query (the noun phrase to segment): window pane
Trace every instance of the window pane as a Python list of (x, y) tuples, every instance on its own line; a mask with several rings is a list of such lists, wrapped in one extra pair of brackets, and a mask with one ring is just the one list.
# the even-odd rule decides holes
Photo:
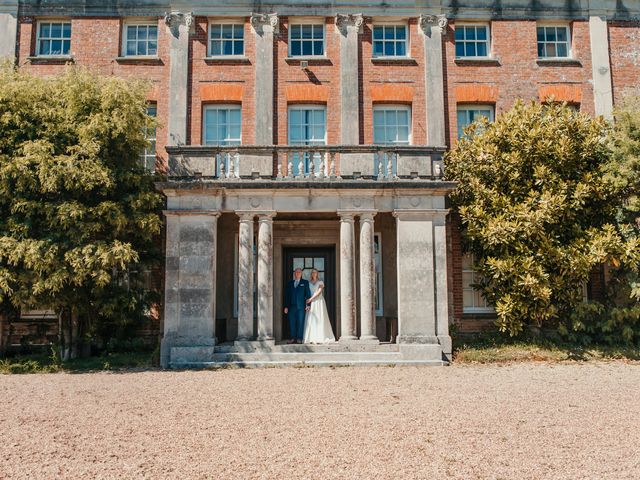
[(374, 143), (377, 144), (383, 144), (387, 143), (386, 141), (385, 132), (385, 128), (382, 126), (374, 126)]
[(149, 27), (148, 38), (151, 40), (156, 40), (157, 38), (157, 26), (151, 26)]
[(301, 127), (298, 125), (294, 124), (290, 122), (289, 125), (289, 139), (292, 143), (301, 141), (304, 139), (302, 135)]
[(221, 49), (222, 43), (220, 40), (213, 40), (211, 43), (210, 51), (210, 55), (214, 56), (221, 55), (222, 53)]
[(234, 25), (234, 35), (236, 39), (243, 39), (244, 37), (244, 25), (243, 25), (237, 24), (239, 25)]
[(388, 42), (386, 43), (385, 44), (385, 50), (384, 55), (387, 56), (393, 56), (394, 54), (394, 46), (393, 42)]
[(293, 41), (291, 47), (291, 55), (294, 56), (300, 56), (301, 54), (301, 42), (297, 41)]
[(375, 26), (373, 32), (373, 37), (375, 40), (379, 40), (383, 38), (384, 32), (384, 30), (382, 26)]
[(157, 42), (155, 41), (151, 41), (148, 45), (148, 55), (153, 55), (157, 54)]
[(478, 43), (477, 46), (477, 56), (487, 56), (487, 52), (486, 43)]
[(222, 25), (222, 37), (225, 39), (229, 39), (233, 38), (233, 25), (225, 24), (226, 25)]
[(210, 28), (210, 37), (213, 38), (221, 38), (222, 26), (223, 25), (211, 25)]
[(486, 40), (487, 38), (487, 27), (477, 27), (477, 39), (480, 40)]
[(561, 43), (557, 44), (557, 56), (560, 57), (567, 57), (568, 55), (567, 47), (566, 43)]
[(144, 42), (138, 42), (137, 44), (138, 46), (137, 51), (137, 55), (146, 55), (146, 43)]
[(556, 44), (552, 43), (547, 43), (546, 46), (546, 56), (551, 57), (556, 57)]
[(375, 41), (373, 45), (373, 55), (376, 56), (382, 56), (384, 53), (384, 44), (379, 41)]
[(311, 39), (312, 37), (312, 30), (313, 26), (311, 25), (303, 25), (301, 26), (302, 38), (305, 39)]
[(324, 54), (323, 49), (323, 42), (321, 41), (318, 41), (314, 42), (314, 55), (322, 55)]
[(469, 40), (475, 40), (476, 38), (476, 27), (467, 27), (465, 28), (466, 32), (466, 39)]
[(556, 28), (554, 27), (547, 27), (546, 30), (546, 40), (549, 41), (556, 41)]
[(41, 24), (40, 25), (40, 36), (44, 38), (50, 37), (50, 24), (48, 23), (43, 23)]
[(466, 43), (465, 54), (467, 57), (471, 57), (476, 56), (475, 45), (477, 44), (473, 43)]
[(384, 125), (384, 111), (380, 110), (374, 110), (373, 115), (374, 126), (376, 125), (380, 126)]
[(399, 126), (398, 129), (398, 141), (404, 143), (408, 143), (409, 137), (409, 131), (408, 126)]
[(557, 28), (557, 41), (562, 42), (566, 42), (567, 40), (567, 29), (565, 28)]
[(406, 27), (402, 26), (398, 26), (400, 27), (396, 27), (396, 39), (401, 40), (407, 39), (406, 38)]
[(226, 55), (233, 55), (233, 43), (234, 42), (225, 40), (224, 42), (223, 40), (223, 54)]
[(51, 54), (62, 54), (62, 41), (60, 40), (55, 40), (51, 42)]
[(464, 28), (462, 27), (458, 27), (456, 28), (455, 29), (455, 40), (463, 40), (464, 38)]
[(544, 43), (539, 43), (538, 46), (538, 57), (545, 57), (545, 54)]
[(49, 41), (41, 41), (40, 46), (40, 54), (43, 55), (50, 55), (50, 45)]
[(312, 50), (313, 45), (312, 42), (302, 42), (302, 55), (305, 56), (309, 56), (313, 55), (313, 48)]
[(406, 56), (406, 44), (403, 42), (398, 42), (400, 43), (396, 43), (396, 55), (399, 56)]
[(237, 55), (243, 55), (244, 53), (244, 42), (242, 41), (236, 41), (235, 43), (234, 54)]
[(390, 40), (394, 39), (394, 36), (395, 32), (393, 27), (391, 26), (385, 26), (384, 29), (384, 38)]
[(464, 43), (459, 42), (457, 43), (456, 44), (456, 57), (464, 57), (465, 55), (465, 50)]
[(62, 53), (65, 55), (69, 54), (70, 50), (70, 40), (64, 40), (63, 43)]
[(544, 29), (543, 27), (538, 27), (537, 30), (537, 38), (538, 42), (542, 42), (545, 40)]
[(145, 27), (142, 27), (138, 28), (138, 39), (141, 40), (146, 40), (147, 36), (147, 31)]
[(313, 110), (313, 122), (316, 124), (324, 125), (325, 121), (325, 112), (324, 110), (316, 109), (317, 110)]
[(301, 38), (301, 25), (291, 25), (291, 38), (293, 39), (297, 39)]
[(51, 24), (51, 37), (54, 38), (61, 38), (62, 34), (62, 24), (60, 23), (55, 23)]
[(323, 39), (323, 35), (324, 27), (321, 25), (314, 25), (313, 28), (313, 38), (316, 39)]

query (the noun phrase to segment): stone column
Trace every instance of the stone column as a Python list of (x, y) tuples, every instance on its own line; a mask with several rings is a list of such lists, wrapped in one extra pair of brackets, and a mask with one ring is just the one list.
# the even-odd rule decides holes
[(220, 212), (204, 211), (165, 211), (166, 221), (166, 260), (164, 326), (161, 348), (161, 365), (166, 368), (171, 363), (175, 364), (205, 361), (211, 361), (215, 346), (216, 289), (217, 221)]
[(192, 13), (172, 12), (165, 15), (165, 20), (170, 38), (169, 92), (168, 123), (168, 145), (186, 145), (187, 137), (188, 88), (189, 44), (189, 35), (193, 21)]
[(258, 313), (258, 341), (273, 341), (273, 234), (273, 220), (274, 212), (259, 214), (258, 245)]
[(338, 212), (340, 216), (340, 299), (341, 325), (341, 335), (339, 340), (342, 342), (349, 342), (357, 340), (356, 314), (355, 283), (355, 268), (354, 213)]
[(443, 49), (443, 34), (446, 30), (448, 22), (445, 16), (439, 15), (420, 15), (419, 23), (424, 36), (425, 64), (425, 75), (427, 130), (427, 144), (433, 146), (445, 146), (445, 134), (446, 130), (445, 115), (444, 92)]
[[(14, 60), (16, 55), (17, 33), (18, 1), (15, 1), (13, 7), (6, 6), (0, 14), (0, 62), (6, 58), (10, 58)], [(33, 22), (34, 29), (37, 27), (35, 22)]]
[(609, 52), (609, 43), (607, 23), (606, 17), (594, 16), (589, 16), (589, 27), (591, 48), (595, 111), (596, 115), (601, 115), (609, 120), (613, 120), (613, 102), (612, 83)]
[(337, 14), (335, 21), (336, 26), (340, 35), (340, 88), (341, 110), (341, 144), (346, 145), (358, 145), (360, 140), (359, 129), (359, 79), (358, 34), (362, 32), (362, 28), (364, 21), (362, 14)]
[(277, 14), (252, 14), (250, 21), (254, 31), (256, 40), (255, 81), (255, 145), (273, 145), (273, 122), (274, 116), (273, 112), (274, 94), (274, 36), (279, 30), (279, 22)]
[(254, 312), (253, 289), (254, 260), (253, 251), (254, 217), (255, 213), (245, 212), (237, 212), (240, 218), (239, 227), (238, 273), (238, 341), (249, 341), (253, 339), (254, 334), (253, 330)]
[(395, 210), (394, 214), (397, 224), (397, 272), (398, 294), (398, 343), (421, 344), (438, 344), (436, 330), (435, 277), (433, 227), (433, 211), (405, 210)]
[(375, 300), (375, 288), (376, 284), (374, 254), (374, 217), (375, 213), (362, 213), (360, 216), (360, 323), (361, 333), (360, 340), (369, 343), (379, 343), (376, 333)]

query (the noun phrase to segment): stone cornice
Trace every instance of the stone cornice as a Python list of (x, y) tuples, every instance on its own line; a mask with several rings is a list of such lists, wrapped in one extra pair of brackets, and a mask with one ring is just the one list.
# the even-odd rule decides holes
[(364, 23), (364, 19), (363, 14), (359, 13), (357, 14), (337, 14), (335, 18), (335, 24), (342, 35), (346, 36), (348, 32), (349, 27), (352, 27), (356, 29), (357, 33), (362, 33)]

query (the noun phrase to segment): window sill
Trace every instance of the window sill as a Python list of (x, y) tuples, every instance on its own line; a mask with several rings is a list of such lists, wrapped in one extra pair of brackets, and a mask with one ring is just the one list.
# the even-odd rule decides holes
[(497, 317), (495, 310), (491, 309), (463, 309), (463, 318), (488, 319), (493, 319)]
[(371, 62), (375, 64), (398, 64), (417, 65), (417, 59), (410, 57), (372, 57)]
[(60, 55), (58, 56), (31, 56), (27, 57), (27, 60), (32, 63), (43, 63), (41, 64), (50, 63), (75, 63), (74, 57), (70, 55)]
[(565, 66), (582, 66), (582, 62), (577, 59), (571, 58), (539, 58), (535, 61), (537, 61), (538, 65)]
[(245, 64), (251, 64), (250, 60), (247, 56), (239, 55), (231, 55), (227, 56), (207, 56), (202, 59), (207, 63), (212, 63), (225, 64), (225, 63), (232, 64), (230, 63), (236, 64), (240, 63)]
[(304, 61), (308, 62), (313, 65), (333, 65), (330, 59), (326, 57), (318, 56), (297, 56), (295, 57), (286, 57), (285, 62), (295, 65), (300, 63), (300, 62)]
[(154, 56), (121, 56), (114, 59), (118, 63), (131, 63), (152, 64), (164, 64), (160, 57)]
[(478, 65), (498, 66), (502, 65), (499, 58), (485, 57), (480, 57), (476, 58), (472, 57), (458, 57), (454, 59), (455, 65), (473, 65), (480, 66)]

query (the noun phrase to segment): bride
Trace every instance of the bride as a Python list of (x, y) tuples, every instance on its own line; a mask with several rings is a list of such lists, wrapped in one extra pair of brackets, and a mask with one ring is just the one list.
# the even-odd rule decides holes
[(323, 293), (325, 287), (324, 283), (318, 279), (318, 270), (312, 269), (309, 284), (312, 295), (307, 301), (309, 305), (309, 309), (306, 315), (303, 341), (305, 344), (314, 343), (318, 344), (323, 343), (335, 342), (335, 339), (330, 322), (328, 312)]

